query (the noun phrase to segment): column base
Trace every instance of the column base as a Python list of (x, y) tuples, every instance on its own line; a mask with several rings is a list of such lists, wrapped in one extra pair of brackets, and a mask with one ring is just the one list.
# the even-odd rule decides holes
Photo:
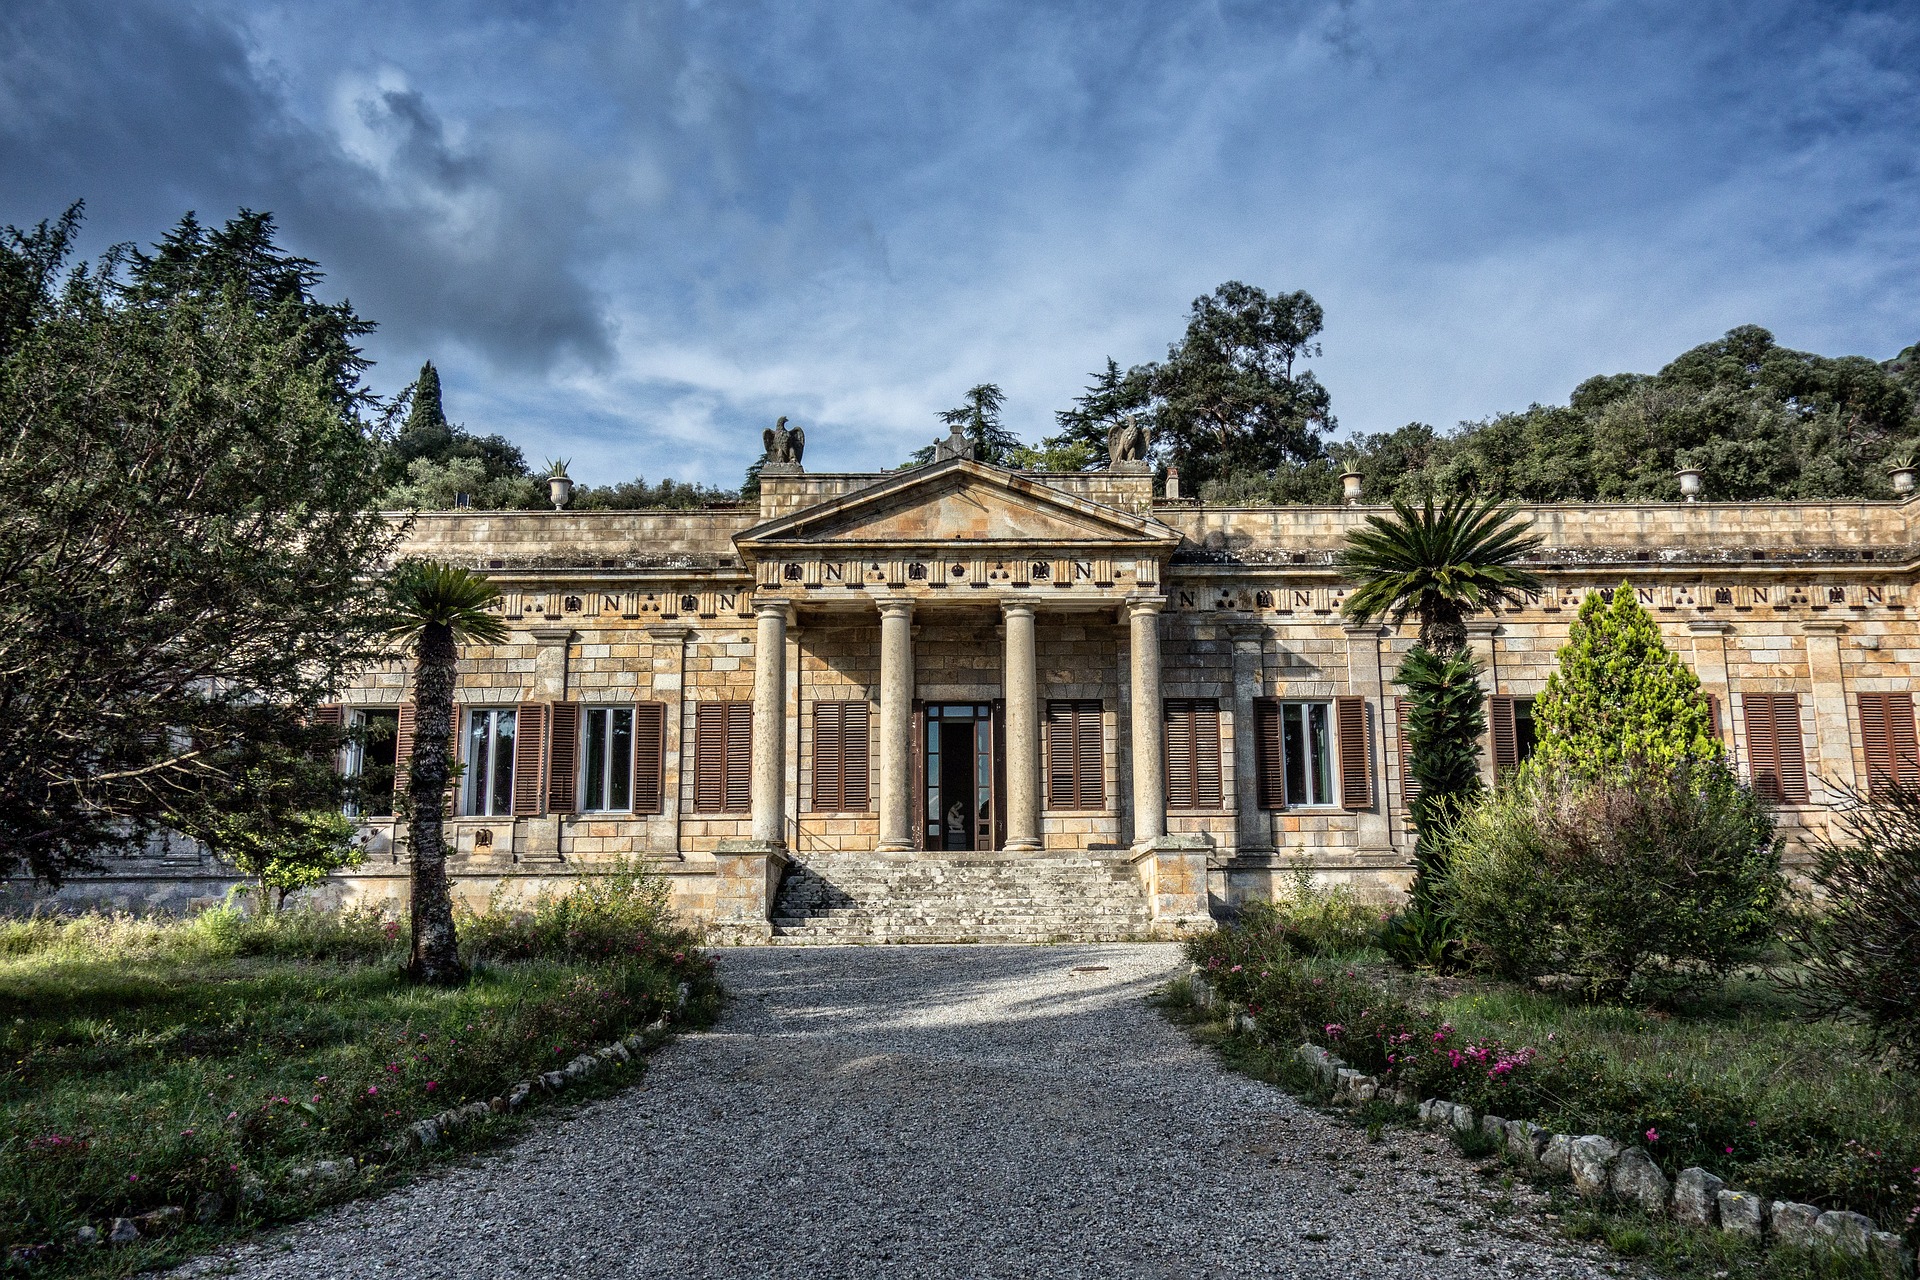
[(1039, 839), (1008, 839), (1002, 847), (1001, 852), (1037, 852), (1045, 849), (1044, 841)]
[(715, 851), (716, 874), (715, 907), (709, 930), (716, 942), (735, 945), (769, 941), (772, 936), (771, 915), (782, 875), (789, 862), (788, 847), (782, 842), (750, 840), (721, 840)]
[(1208, 884), (1208, 864), (1215, 842), (1205, 833), (1161, 836), (1133, 847), (1132, 862), (1147, 894), (1154, 932), (1179, 936), (1213, 927)]
[(916, 851), (916, 846), (912, 839), (895, 841), (882, 840), (876, 846), (876, 851), (882, 853), (903, 853)]

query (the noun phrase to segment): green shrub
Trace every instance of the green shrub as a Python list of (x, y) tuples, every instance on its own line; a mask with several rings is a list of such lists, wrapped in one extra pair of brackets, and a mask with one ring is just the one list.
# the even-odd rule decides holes
[(1592, 776), (1546, 761), (1530, 761), (1511, 786), (1458, 818), (1448, 832), (1449, 856), (1439, 892), (1475, 963), (1502, 976), (1525, 979), (1557, 974), (1575, 979), (1590, 999), (1670, 998), (1716, 985), (1737, 965), (1754, 957), (1773, 937), (1784, 890), (1773, 826), (1766, 810), (1719, 759), (1695, 760), (1683, 756), (1669, 764), (1629, 764)]
[(1417, 870), (1412, 892), (1416, 905), (1428, 902), (1445, 853), (1443, 834), (1450, 817), (1480, 793), (1479, 740), (1485, 728), (1484, 692), (1479, 682), (1480, 669), (1469, 650), (1438, 654), (1418, 645), (1408, 652), (1394, 680), (1408, 690), (1409, 769), (1418, 788), (1409, 810), (1417, 836)]
[(459, 930), (463, 956), (469, 963), (529, 959), (601, 961), (660, 952), (691, 952), (697, 940), (694, 934), (674, 922), (669, 884), (637, 861), (625, 861), (608, 873), (580, 876), (562, 892), (543, 891), (526, 911), (505, 908), (496, 896), (484, 911), (462, 920)]
[(1899, 786), (1865, 801), (1859, 800), (1838, 820), (1843, 839), (1822, 844), (1810, 875), (1818, 896), (1796, 915), (1788, 931), (1788, 942), (1800, 967), (1787, 981), (1815, 1012), (1860, 1020), (1900, 1052), (1910, 1067), (1920, 1064), (1920, 790)]
[(1321, 886), (1315, 882), (1311, 872), (1303, 868), (1294, 870), (1284, 891), (1273, 901), (1249, 901), (1241, 905), (1237, 923), (1246, 933), (1270, 937), (1273, 945), (1284, 946), (1297, 954), (1332, 957), (1358, 955), (1377, 948), (1383, 913), (1358, 901), (1348, 885)]

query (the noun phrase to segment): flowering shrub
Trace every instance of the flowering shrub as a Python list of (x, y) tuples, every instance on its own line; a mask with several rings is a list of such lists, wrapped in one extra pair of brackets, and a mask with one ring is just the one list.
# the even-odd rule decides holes
[(1696, 1164), (1772, 1196), (1868, 1212), (1885, 1225), (1914, 1231), (1920, 1215), (1920, 1129), (1893, 1127), (1884, 1141), (1869, 1143), (1850, 1118), (1816, 1106), (1758, 1116), (1738, 1074), (1663, 1075), (1639, 1070), (1607, 1046), (1552, 1032), (1538, 1043), (1511, 1043), (1493, 1035), (1469, 1035), (1351, 965), (1297, 956), (1270, 934), (1224, 927), (1189, 941), (1189, 954), (1218, 993), (1252, 1013), (1263, 1037), (1282, 1048), (1305, 1041), (1320, 1044), (1349, 1064), (1421, 1099), (1440, 1097), (1509, 1119), (1528, 1119), (1560, 1132), (1603, 1134), (1645, 1149), (1670, 1175)]

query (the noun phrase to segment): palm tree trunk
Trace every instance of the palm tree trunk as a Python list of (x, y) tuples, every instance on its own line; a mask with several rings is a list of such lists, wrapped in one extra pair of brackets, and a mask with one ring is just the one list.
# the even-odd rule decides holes
[(422, 632), (416, 652), (416, 729), (409, 769), (409, 836), (411, 848), (411, 951), (407, 972), (417, 981), (439, 986), (460, 981), (466, 974), (459, 958), (446, 871), (444, 816), (448, 783), (457, 648), (450, 627), (429, 624)]
[(1458, 609), (1443, 603), (1434, 603), (1421, 611), (1419, 643), (1431, 652), (1444, 658), (1467, 648), (1468, 634), (1464, 614)]

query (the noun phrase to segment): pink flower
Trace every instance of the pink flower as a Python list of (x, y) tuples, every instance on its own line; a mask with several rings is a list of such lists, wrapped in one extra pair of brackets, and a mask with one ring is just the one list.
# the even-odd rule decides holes
[(372, 1096), (377, 1095), (378, 1091), (377, 1086), (369, 1085), (367, 1091), (367, 1095)]
[(129, 1174), (127, 1180), (131, 1183), (137, 1183), (139, 1180), (139, 1176), (136, 1172), (132, 1174)]
[(1733, 1154), (1734, 1149), (1730, 1144), (1724, 1147), (1724, 1153), (1729, 1155)]
[(1231, 973), (1238, 973), (1243, 971), (1243, 966), (1238, 964), (1234, 964), (1229, 971)]
[(1646, 1131), (1645, 1136), (1648, 1142), (1653, 1143), (1659, 1141), (1659, 1135), (1656, 1128), (1650, 1128)]
[(438, 1086), (437, 1081), (428, 1081), (425, 1086), (426, 1091), (431, 1092), (437, 1090)]

